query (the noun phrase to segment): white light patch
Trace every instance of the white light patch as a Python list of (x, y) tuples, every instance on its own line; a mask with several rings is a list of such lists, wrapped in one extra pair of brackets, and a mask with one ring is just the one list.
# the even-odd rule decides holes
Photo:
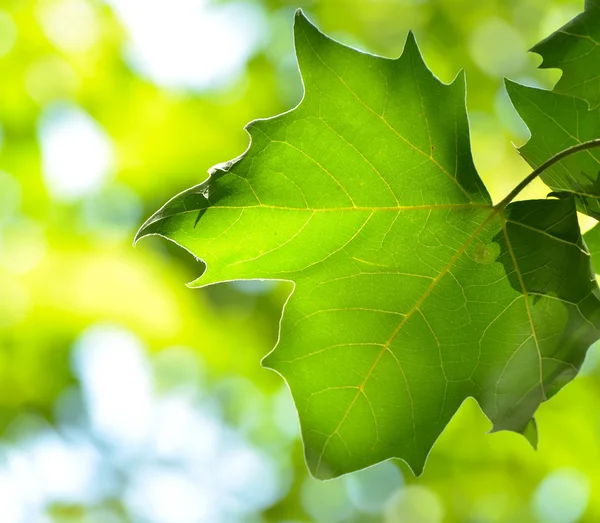
[(0, 470), (0, 520), (4, 523), (25, 523), (27, 515), (26, 504), (18, 485), (15, 484), (13, 479), (4, 470)]
[(49, 1), (42, 3), (37, 13), (44, 33), (56, 47), (65, 52), (82, 53), (89, 51), (96, 43), (100, 36), (100, 27), (98, 18), (92, 4), (84, 0), (62, 0), (60, 1)]
[(47, 110), (42, 116), (38, 126), (38, 137), (42, 154), (42, 166), (44, 182), (52, 196), (60, 200), (73, 200), (96, 191), (110, 175), (114, 168), (114, 151), (109, 137), (96, 121), (79, 108), (67, 105), (57, 105)]
[[(275, 466), (271, 459), (265, 454), (241, 440), (231, 440), (225, 446), (218, 462), (214, 464), (214, 477), (221, 490), (228, 495), (228, 504), (232, 510), (241, 513), (263, 510), (272, 505), (286, 493), (288, 487), (276, 473)], [(260, 481), (255, 480), (260, 477)]]
[(157, 404), (153, 447), (154, 453), (159, 460), (171, 462), (179, 461), (196, 470), (211, 470), (211, 477), (214, 472), (213, 468), (215, 457), (220, 453), (223, 437), (223, 425), (214, 415), (197, 410), (188, 397), (173, 395), (164, 398)]
[(127, 490), (125, 497), (125, 502), (130, 512), (142, 520), (151, 523), (212, 523), (218, 521), (224, 521), (215, 510), (215, 498), (218, 493), (199, 485), (189, 476), (183, 472), (165, 467), (153, 467), (146, 470), (142, 469)]
[(97, 326), (89, 329), (80, 337), (74, 351), (74, 372), (80, 379), (93, 433), (123, 454), (144, 452), (143, 444), (147, 441), (151, 429), (153, 416), (153, 387), (150, 372), (143, 349), (138, 339), (129, 332), (115, 327)]
[(543, 523), (573, 523), (580, 521), (588, 506), (590, 498), (590, 483), (588, 477), (578, 470), (565, 468), (552, 471), (540, 484), (533, 495), (533, 508), (538, 520)]
[(404, 483), (403, 477), (397, 465), (389, 461), (387, 461), (343, 477), (345, 483), (348, 496), (354, 506), (363, 512), (370, 514), (376, 514), (380, 513), (394, 492), (401, 488)]
[(156, 83), (168, 88), (177, 89), (201, 90), (223, 86), (240, 74), (249, 59), (263, 42), (267, 27), (262, 9), (254, 4), (238, 2), (211, 4), (210, 0), (155, 0), (151, 2), (144, 0), (105, 0), (112, 6), (129, 32), (132, 44), (125, 54), (132, 67)]
[[(126, 503), (131, 513), (150, 523), (212, 523), (218, 521), (246, 521), (246, 516), (263, 510), (285, 495), (290, 484), (278, 474), (275, 463), (266, 455), (221, 421), (210, 407), (198, 405), (188, 396), (171, 394), (157, 402), (153, 446), (146, 451), (147, 464), (132, 470), (131, 483), (126, 496)], [(169, 464), (167, 469), (160, 464)]]
[(67, 441), (51, 431), (46, 431), (26, 441), (17, 452), (22, 458), (28, 462), (27, 467), (29, 473), (35, 482), (37, 493), (45, 504), (57, 503), (74, 504), (90, 504), (102, 499), (102, 483), (99, 479), (98, 474), (101, 456), (87, 441)]

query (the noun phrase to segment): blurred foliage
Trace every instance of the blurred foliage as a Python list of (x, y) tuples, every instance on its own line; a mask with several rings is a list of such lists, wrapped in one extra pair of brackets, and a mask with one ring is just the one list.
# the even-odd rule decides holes
[[(209, 521), (322, 522), (592, 522), (600, 520), (600, 373), (597, 350), (592, 348), (583, 374), (539, 410), (540, 447), (535, 453), (523, 438), (505, 433), (486, 435), (491, 426), (473, 402), (467, 402), (437, 443), (422, 477), (414, 479), (403, 464), (387, 464), (333, 482), (317, 483), (307, 477), (288, 392), (277, 375), (261, 368), (258, 361), (275, 345), (280, 310), (290, 289), (286, 285), (226, 284), (193, 291), (182, 285), (198, 276), (203, 266), (188, 254), (157, 238), (130, 245), (141, 221), (174, 194), (205, 179), (208, 167), (241, 154), (249, 141), (242, 127), (251, 120), (288, 110), (301, 98), (301, 86), (292, 53), (292, 13), (300, 6), (321, 29), (344, 42), (388, 57), (400, 54), (408, 28), (414, 29), (429, 66), (445, 82), (465, 67), (476, 164), (495, 198), (500, 199), (528, 170), (511, 143), (523, 144), (528, 134), (506, 98), (502, 76), (532, 85), (551, 86), (560, 74), (536, 69), (541, 59), (526, 50), (582, 10), (581, 0), (317, 0), (313, 2), (200, 0), (3, 0), (0, 4), (0, 350), (0, 522), (131, 522), (189, 523)], [(529, 188), (523, 197), (544, 196), (542, 182)]]

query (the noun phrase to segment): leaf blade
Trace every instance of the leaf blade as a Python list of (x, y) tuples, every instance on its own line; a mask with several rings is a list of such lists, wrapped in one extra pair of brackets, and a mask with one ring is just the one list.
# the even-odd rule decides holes
[(321, 478), (338, 476), (394, 456), (405, 460), (416, 473), (421, 473), (431, 447), (464, 399), (475, 397), (496, 428), (526, 432), (537, 405), (574, 375), (590, 342), (598, 336), (598, 302), (592, 280), (568, 269), (574, 263), (589, 270), (589, 258), (582, 242), (572, 199), (518, 203), (494, 208), (471, 158), (463, 76), (445, 86), (427, 68), (411, 35), (400, 59), (387, 60), (349, 49), (325, 37), (299, 14), (295, 28), (298, 57), (305, 85), (305, 98), (292, 112), (248, 125), (252, 143), (243, 157), (213, 172), (209, 180), (175, 198), (145, 224), (137, 237), (155, 233), (168, 237), (207, 262), (207, 272), (194, 284), (200, 286), (225, 280), (263, 278), (293, 281), (295, 286), (281, 318), (279, 343), (263, 362), (287, 379), (299, 412), (307, 460), (312, 473)]
[[(509, 95), (516, 109), (531, 131), (531, 139), (518, 151), (532, 167), (537, 167), (556, 154), (568, 148), (598, 137), (600, 126), (600, 109), (589, 110), (584, 101), (562, 94), (524, 86), (507, 80), (506, 84)], [(567, 192), (573, 194), (580, 211), (596, 219), (600, 218), (600, 152), (596, 149), (581, 152), (564, 159), (541, 174), (542, 179), (554, 192)]]
[(597, 65), (600, 60), (600, 27), (597, 22), (600, 15), (600, 2), (596, 0), (586, 0), (585, 11), (563, 27), (532, 48), (531, 51), (541, 55), (543, 59), (540, 68), (557, 68), (563, 70), (563, 75), (555, 87), (556, 92), (573, 96), (586, 100), (592, 109), (600, 106), (600, 77), (597, 73)]

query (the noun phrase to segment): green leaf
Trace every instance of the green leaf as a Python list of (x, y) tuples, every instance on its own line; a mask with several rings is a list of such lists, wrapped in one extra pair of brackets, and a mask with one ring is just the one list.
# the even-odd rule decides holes
[[(545, 90), (523, 86), (507, 80), (507, 89), (514, 106), (531, 131), (531, 139), (518, 151), (532, 167), (538, 167), (553, 156), (566, 149), (600, 137), (600, 109), (589, 110), (586, 102), (576, 98)], [(600, 219), (600, 153), (597, 148), (580, 152), (565, 159), (546, 170), (540, 177), (554, 192), (568, 192), (573, 194), (577, 203), (578, 210), (596, 219)]]
[(570, 95), (587, 100), (591, 108), (597, 108), (600, 104), (600, 77), (598, 65), (600, 61), (600, 0), (586, 0), (585, 11), (563, 27), (531, 49), (543, 57), (542, 68), (559, 68), (564, 72), (555, 88), (556, 92)]
[(584, 235), (584, 239), (591, 256), (593, 268), (596, 274), (600, 274), (600, 226), (596, 225), (591, 229)]
[(298, 409), (308, 465), (315, 476), (328, 479), (395, 456), (405, 460), (416, 473), (421, 472), (430, 449), (461, 403), (472, 395), (498, 430), (514, 430), (535, 441), (531, 419), (539, 404), (574, 377), (590, 344), (598, 338), (599, 304), (588, 255), (580, 235), (573, 197), (494, 206), (476, 171), (471, 156), (463, 74), (448, 86), (438, 81), (426, 67), (411, 34), (400, 59), (388, 60), (353, 50), (325, 37), (299, 13), (295, 25), (296, 52), (305, 87), (304, 100), (291, 112), (247, 126), (252, 144), (243, 156), (214, 170), (206, 182), (175, 197), (144, 224), (137, 238), (156, 233), (174, 241), (206, 262), (206, 272), (192, 287), (239, 279), (275, 279), (295, 282), (281, 321), (279, 343), (263, 362), (286, 378)]
[(534, 449), (537, 450), (538, 444), (538, 436), (539, 438), (537, 424), (534, 417), (529, 422), (525, 429), (522, 433), (523, 435)]

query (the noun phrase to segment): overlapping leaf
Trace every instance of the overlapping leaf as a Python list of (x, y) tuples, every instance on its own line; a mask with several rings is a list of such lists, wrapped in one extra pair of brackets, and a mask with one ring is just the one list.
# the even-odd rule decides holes
[(584, 12), (540, 43), (533, 47), (532, 51), (540, 54), (543, 58), (542, 68), (559, 68), (564, 72), (555, 89), (556, 92), (570, 95), (587, 100), (592, 108), (598, 107), (600, 103), (600, 72), (598, 66), (600, 62), (600, 0), (587, 0)]
[[(519, 151), (532, 167), (537, 168), (554, 155), (566, 149), (600, 137), (600, 41), (600, 0), (588, 0), (583, 13), (531, 50), (545, 57), (541, 67), (557, 67), (563, 69), (563, 75), (552, 92), (540, 89), (528, 88), (512, 82), (507, 83), (508, 91), (515, 107), (530, 129), (532, 139)], [(570, 157), (551, 167), (542, 174), (543, 181), (556, 192), (567, 192), (573, 194), (577, 202), (578, 210), (596, 219), (600, 219), (600, 153), (595, 148)]]
[(296, 51), (305, 86), (304, 101), (291, 112), (248, 125), (252, 145), (243, 156), (214, 170), (206, 182), (175, 197), (143, 225), (137, 238), (156, 233), (176, 242), (206, 262), (207, 270), (194, 287), (227, 280), (259, 278), (293, 281), (295, 285), (282, 317), (279, 343), (263, 363), (282, 374), (290, 386), (299, 413), (308, 465), (316, 476), (324, 478), (346, 473), (391, 457), (401, 457), (419, 474), (435, 440), (466, 397), (474, 396), (498, 429), (525, 431), (538, 405), (574, 377), (590, 344), (598, 338), (599, 310), (598, 290), (590, 270), (589, 256), (579, 232), (573, 198), (520, 202), (494, 208), (472, 162), (462, 74), (450, 86), (440, 83), (425, 66), (411, 35), (399, 60), (388, 60), (354, 51), (323, 36), (299, 13), (295, 26)]
[(591, 255), (592, 263), (596, 274), (600, 274), (600, 226), (596, 225), (584, 235), (584, 239), (588, 249)]
[[(507, 89), (515, 107), (531, 131), (531, 139), (519, 150), (521, 154), (532, 167), (536, 168), (558, 153), (566, 149), (600, 137), (600, 108), (589, 110), (587, 102), (576, 98), (545, 90), (523, 86), (513, 82), (507, 82)], [(600, 149), (590, 149), (571, 156), (552, 166), (541, 175), (544, 182), (555, 192), (568, 192), (574, 195), (579, 210), (596, 219), (600, 219)]]

